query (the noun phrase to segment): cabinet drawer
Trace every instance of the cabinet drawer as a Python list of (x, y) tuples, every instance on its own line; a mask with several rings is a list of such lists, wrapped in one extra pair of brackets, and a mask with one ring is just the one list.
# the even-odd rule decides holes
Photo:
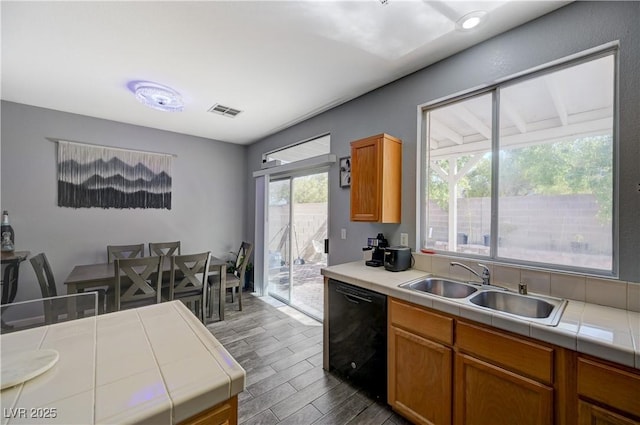
[(427, 338), (431, 338), (442, 342), (449, 345), (453, 345), (453, 319), (433, 312), (427, 311), (421, 307), (397, 300), (391, 299), (389, 305), (389, 322), (393, 325)]
[(577, 371), (578, 381), (578, 394), (631, 414), (640, 417), (640, 403), (638, 403), (638, 396), (640, 393), (640, 375), (635, 374), (607, 365), (587, 359), (579, 358)]
[(547, 384), (553, 384), (553, 349), (527, 341), (463, 322), (456, 322), (456, 334), (457, 344), (460, 349), (499, 365), (530, 377)]

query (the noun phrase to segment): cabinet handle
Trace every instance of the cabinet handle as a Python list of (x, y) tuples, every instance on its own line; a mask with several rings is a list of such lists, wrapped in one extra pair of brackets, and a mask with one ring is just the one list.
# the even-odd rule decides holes
[(359, 302), (358, 301), (354, 301), (352, 298), (370, 303), (373, 302), (369, 299), (368, 299), (342, 291), (336, 288), (336, 292), (341, 294), (344, 295), (347, 300), (353, 303), (354, 303), (358, 304)]

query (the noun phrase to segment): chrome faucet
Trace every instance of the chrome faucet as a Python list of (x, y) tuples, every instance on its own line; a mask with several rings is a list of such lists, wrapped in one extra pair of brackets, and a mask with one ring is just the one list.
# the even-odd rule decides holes
[(482, 274), (480, 274), (466, 265), (458, 262), (451, 262), (450, 265), (453, 266), (459, 266), (466, 269), (482, 280), (482, 284), (485, 285), (490, 285), (490, 272), (487, 266), (479, 263), (477, 265), (483, 268)]

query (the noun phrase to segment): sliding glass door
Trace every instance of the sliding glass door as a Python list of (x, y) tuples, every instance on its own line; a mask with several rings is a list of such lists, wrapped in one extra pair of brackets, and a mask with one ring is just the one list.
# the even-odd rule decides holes
[(327, 256), (324, 251), (324, 242), (327, 237), (328, 197), (328, 172), (291, 177), (270, 181), (268, 203), (268, 253), (267, 258), (268, 294), (320, 320), (323, 315), (323, 279), (319, 270), (327, 265)]
[(290, 237), (289, 233), (291, 212), (291, 178), (269, 182), (268, 214), (269, 218), (268, 237), (268, 256), (266, 268), (268, 276), (268, 294), (287, 302), (290, 300), (290, 255)]

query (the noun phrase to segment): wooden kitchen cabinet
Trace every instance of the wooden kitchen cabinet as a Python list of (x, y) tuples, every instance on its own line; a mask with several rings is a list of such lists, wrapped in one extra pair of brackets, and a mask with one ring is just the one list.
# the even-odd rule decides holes
[(363, 139), (351, 142), (351, 221), (391, 223), (401, 223), (402, 147), (401, 140), (386, 134), (380, 134)]
[(554, 422), (554, 363), (554, 350), (549, 347), (514, 337), (498, 331), (459, 321), (456, 324), (456, 345), (459, 349), (455, 364), (456, 372), (455, 413), (456, 423), (463, 424), (485, 423), (489, 417), (492, 424), (549, 424)]
[(639, 422), (616, 413), (606, 408), (604, 408), (586, 401), (580, 400), (578, 401), (579, 408), (579, 418), (578, 425), (637, 425)]
[(238, 421), (238, 399), (236, 395), (225, 401), (196, 415), (195, 415), (180, 423), (180, 425), (237, 425)]
[(577, 417), (575, 367), (576, 355), (570, 351), (453, 316), (389, 297), (388, 304), (388, 402), (399, 414), (417, 424), (575, 424)]
[(578, 360), (577, 368), (578, 406), (578, 425), (619, 425), (640, 424), (640, 373), (614, 365), (581, 356)]
[(389, 302), (388, 338), (388, 402), (394, 409), (413, 422), (419, 424), (450, 424), (452, 413), (452, 370), (453, 350), (442, 343), (452, 344), (453, 338), (453, 320), (449, 318), (391, 298)]
[(494, 425), (504, 425), (549, 424), (553, 423), (553, 388), (517, 374), (500, 367), (464, 354), (456, 354), (456, 423), (463, 424), (471, 424), (490, 423)]

